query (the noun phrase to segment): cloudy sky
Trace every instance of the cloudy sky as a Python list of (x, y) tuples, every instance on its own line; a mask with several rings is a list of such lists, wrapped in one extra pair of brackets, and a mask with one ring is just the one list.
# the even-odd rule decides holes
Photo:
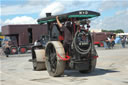
[(101, 13), (101, 16), (96, 19), (93, 20), (91, 24), (91, 29), (104, 29), (109, 30), (122, 29), (126, 32), (128, 32), (128, 0), (1, 0), (1, 4), (0, 2), (1, 7), (0, 12), (1, 10), (0, 27), (0, 32), (1, 30), (1, 26), (11, 24), (35, 24), (38, 18), (43, 17), (45, 17), (45, 13), (48, 12), (52, 12), (53, 15), (70, 12), (72, 11), (81, 10), (91, 10), (96, 11)]

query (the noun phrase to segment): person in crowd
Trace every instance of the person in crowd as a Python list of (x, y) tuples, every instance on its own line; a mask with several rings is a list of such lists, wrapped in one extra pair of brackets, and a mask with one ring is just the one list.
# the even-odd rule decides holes
[[(106, 42), (107, 38), (107, 36), (105, 36), (105, 40), (102, 41), (103, 44), (105, 49), (109, 48), (108, 47)], [(106, 34), (105, 33), (105, 35), (106, 35)]]
[(114, 36), (112, 36), (110, 41), (111, 43), (111, 47), (113, 48), (115, 44), (115, 41)]
[(110, 50), (111, 43), (110, 42), (111, 40), (109, 36), (108, 36), (105, 41), (106, 41), (108, 49), (109, 48)]
[(3, 47), (2, 45), (3, 49), (3, 50), (5, 54), (7, 58), (10, 53), (10, 48), (9, 41), (5, 41)]
[(126, 41), (126, 37), (124, 36), (122, 36), (121, 39), (122, 48), (125, 48)]

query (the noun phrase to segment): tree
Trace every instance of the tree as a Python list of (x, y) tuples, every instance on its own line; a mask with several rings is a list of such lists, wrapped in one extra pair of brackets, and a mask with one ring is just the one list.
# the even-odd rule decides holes
[(121, 29), (116, 29), (118, 30), (102, 30), (102, 32), (108, 32), (119, 33), (123, 33), (125, 32)]
[(123, 33), (125, 32), (121, 29), (119, 29), (115, 31), (118, 33)]

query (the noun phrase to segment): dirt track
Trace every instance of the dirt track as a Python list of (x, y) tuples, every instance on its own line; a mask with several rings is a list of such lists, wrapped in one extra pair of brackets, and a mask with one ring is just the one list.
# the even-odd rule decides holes
[(95, 72), (88, 74), (82, 74), (77, 71), (65, 71), (64, 76), (55, 78), (48, 75), (47, 71), (33, 71), (32, 68), (32, 63), (27, 61), (31, 58), (31, 56), (30, 54), (20, 55), (11, 56), (8, 58), (7, 58), (3, 56), (0, 57), (0, 63), (1, 67), (0, 74), (0, 79), (1, 85), (52, 85), (50, 84), (55, 85), (128, 85), (128, 48), (123, 49), (122, 47), (121, 49), (117, 49), (109, 50), (99, 49), (97, 50), (100, 57), (98, 58), (97, 67), (95, 71)]

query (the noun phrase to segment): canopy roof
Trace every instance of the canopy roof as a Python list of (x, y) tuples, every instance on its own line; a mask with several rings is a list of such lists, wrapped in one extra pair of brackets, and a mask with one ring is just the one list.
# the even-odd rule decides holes
[(37, 20), (38, 24), (42, 24), (50, 22), (55, 22), (56, 20), (56, 16), (58, 16), (60, 21), (63, 22), (64, 22), (71, 19), (71, 18), (75, 18), (77, 20), (88, 19), (100, 16), (100, 13), (92, 11), (86, 10), (79, 10), (81, 11), (76, 11), (63, 14), (59, 15), (51, 16), (43, 18), (41, 18)]

